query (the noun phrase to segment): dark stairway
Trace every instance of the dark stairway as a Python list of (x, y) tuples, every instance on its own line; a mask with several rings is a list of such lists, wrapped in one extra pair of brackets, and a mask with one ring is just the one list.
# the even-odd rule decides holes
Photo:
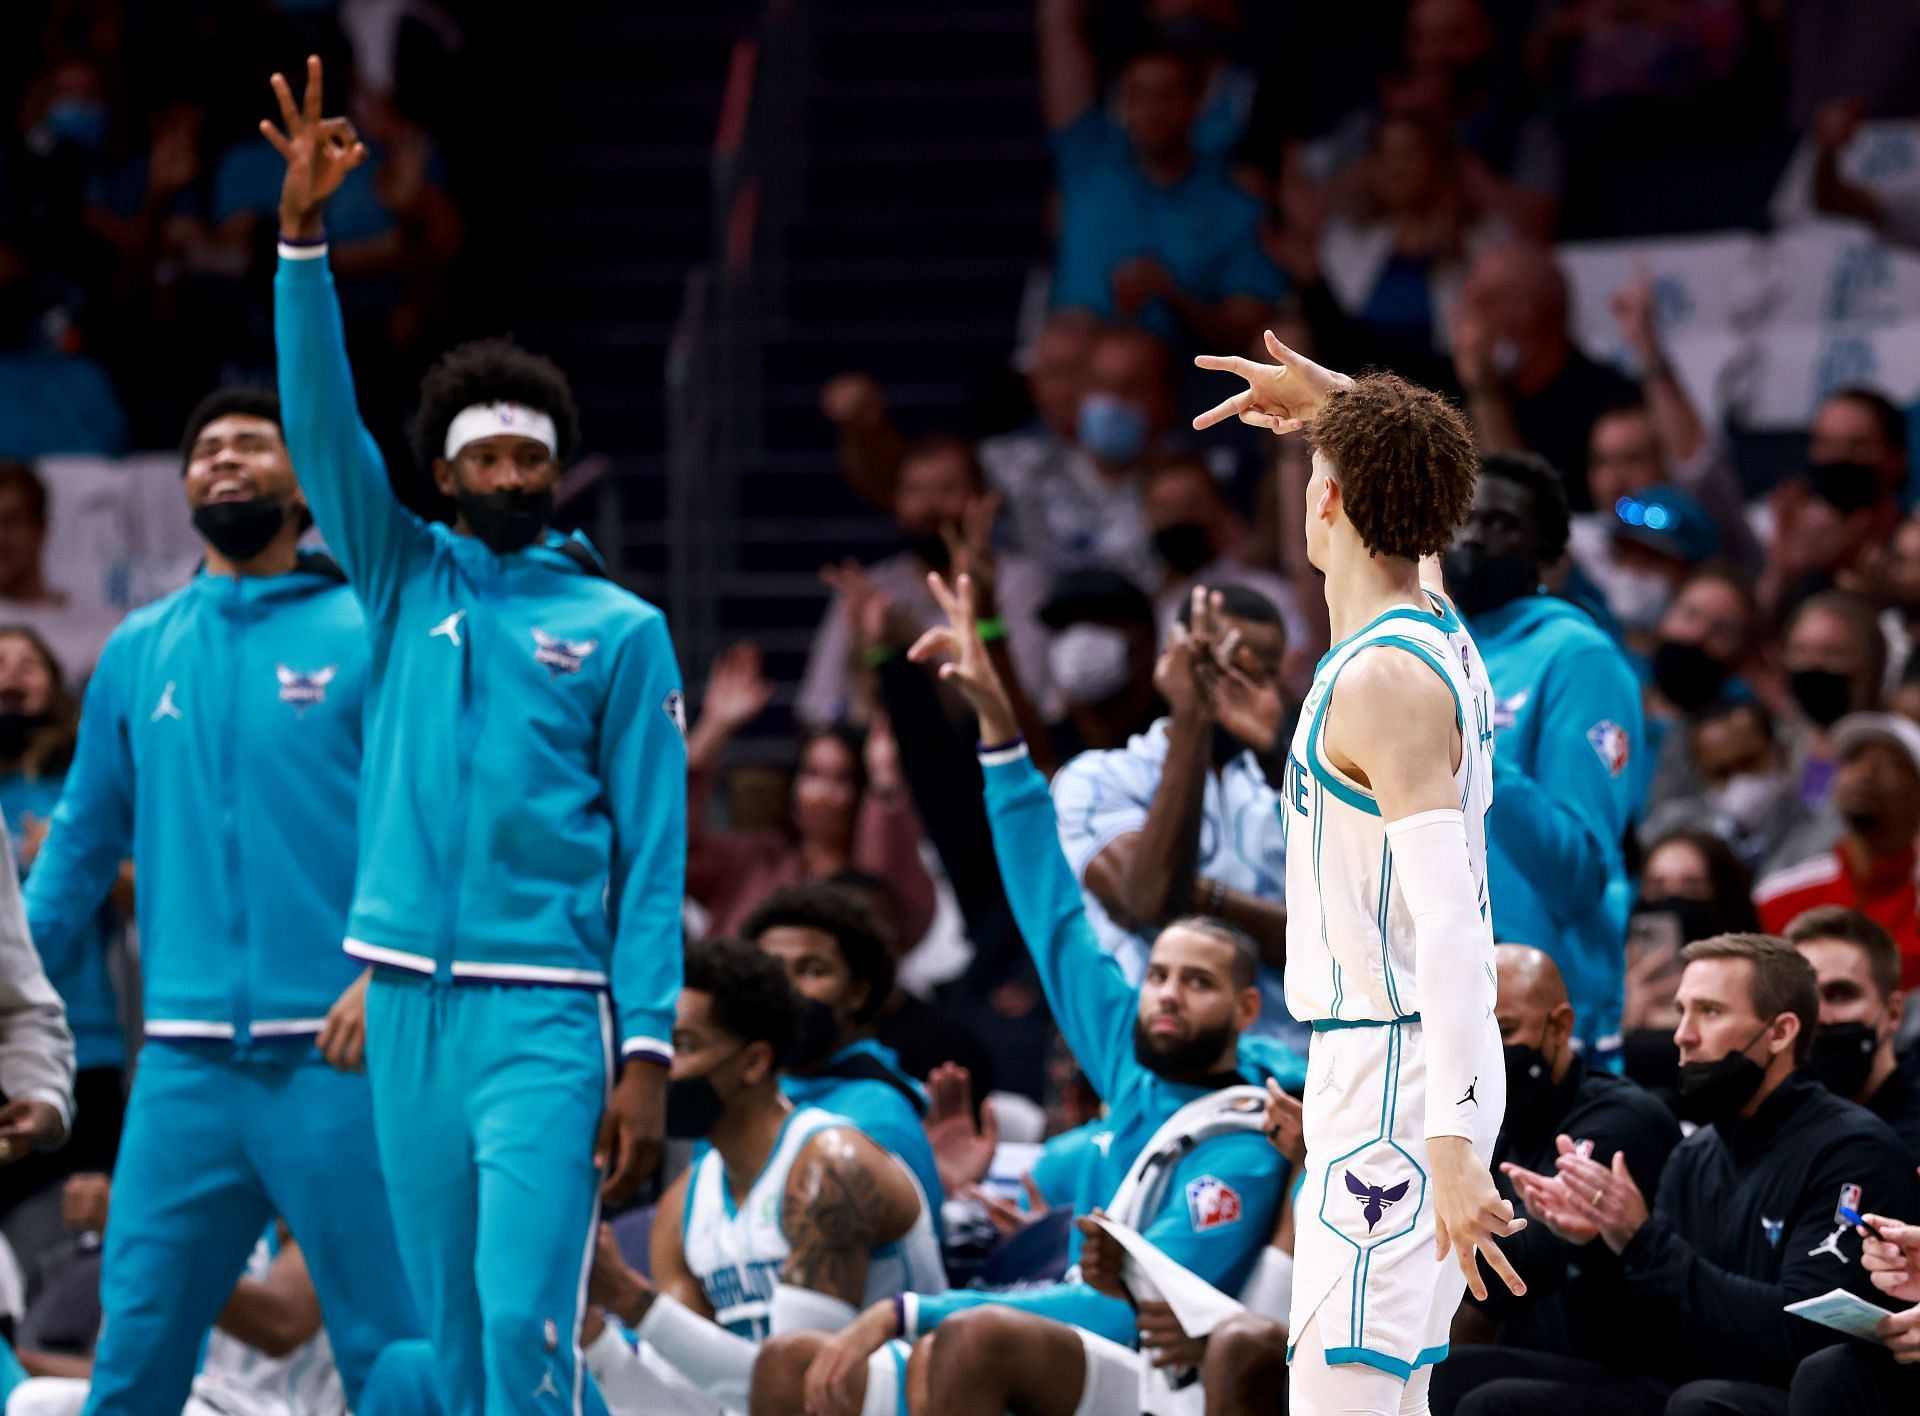
[(894, 549), (889, 518), (856, 500), (840, 481), (831, 429), (818, 411), (822, 382), (844, 369), (870, 371), (884, 387), (897, 420), (909, 434), (945, 429), (976, 432), (981, 398), (1006, 373), (1024, 281), (1046, 249), (1043, 219), (1049, 172), (1036, 95), (1032, 0), (973, 0), (963, 7), (904, 5), (895, 0), (817, 0), (813, 7), (813, 69), (800, 212), (785, 244), (783, 318), (771, 323), (765, 354), (764, 453), (740, 480), (737, 573), (727, 578), (719, 619), (725, 633), (755, 636), (782, 691), (759, 727), (762, 751), (777, 755), (791, 742), (786, 705), (826, 599), (817, 568), (848, 553), (867, 560)]

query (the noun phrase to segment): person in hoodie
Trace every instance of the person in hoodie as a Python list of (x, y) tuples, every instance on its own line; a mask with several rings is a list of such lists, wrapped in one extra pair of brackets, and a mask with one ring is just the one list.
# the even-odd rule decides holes
[(908, 1167), (926, 1195), (937, 1231), (944, 1196), (933, 1151), (924, 1128), (927, 1100), (924, 1089), (902, 1071), (897, 1054), (874, 1038), (872, 1024), (893, 990), (894, 958), (871, 911), (851, 889), (826, 883), (809, 883), (776, 889), (744, 923), (743, 936), (783, 963), (803, 1008), (796, 1045), (781, 1068), (781, 1089), (790, 1101), (843, 1116)]
[[(1219, 919), (1193, 915), (1168, 924), (1154, 942), (1141, 984), (1133, 985), (1093, 932), (1073, 869), (1063, 851), (1048, 786), (1030, 760), (1002, 684), (976, 634), (965, 575), (955, 587), (936, 586), (952, 627), (930, 631), (913, 649), (914, 660), (951, 659), (940, 672), (963, 692), (978, 714), (987, 811), (1009, 899), (1062, 1035), (1108, 1108), (1103, 1130), (1077, 1176), (1076, 1193), (1047, 1198), (1081, 1213), (1115, 1204), (1139, 1161), (1160, 1175), (1159, 1198), (1136, 1216), (1139, 1231), (1162, 1252), (1225, 1292), (1240, 1291), (1273, 1230), (1287, 1176), (1284, 1164), (1258, 1128), (1156, 1142), (1148, 1158), (1149, 1143), (1182, 1108), (1236, 1084), (1263, 1086), (1269, 1077), (1296, 1093), (1305, 1080), (1304, 1061), (1284, 1045), (1248, 1032), (1259, 1015), (1258, 948), (1244, 932)], [(830, 1338), (818, 1333), (783, 1334), (768, 1341), (756, 1368), (752, 1410), (795, 1415), (897, 1409), (880, 1394), (904, 1395), (909, 1379), (906, 1350), (954, 1315), (989, 1304), (1015, 1310), (1034, 1327), (1086, 1350), (1088, 1379), (1123, 1369), (1122, 1384), (1138, 1380), (1130, 1352), (1137, 1321), (1129, 1305), (1076, 1280), (1004, 1291), (974, 1290), (903, 1294), (873, 1305)]]
[(590, 545), (546, 529), (562, 464), (578, 442), (578, 416), (563, 373), (507, 340), (482, 340), (452, 349), (425, 376), (415, 453), (458, 510), (454, 526), (424, 522), (395, 500), (381, 455), (359, 416), (321, 219), (326, 200), (366, 155), (347, 119), (321, 119), (321, 61), (311, 58), (300, 108), (282, 75), (272, 79), (285, 129), (261, 125), (286, 162), (274, 315), (288, 439), (316, 518), (365, 612), (372, 654), (360, 864), (345, 950), (376, 969), (365, 1011), (374, 1114), (405, 1265), (438, 1365), (442, 1404), (453, 1416), (546, 1410), (549, 1398), (580, 1392), (582, 1276), (604, 1198), (616, 1202), (657, 1165), (663, 1136), (674, 999), (681, 985), (686, 823), (684, 713), (680, 681), (664, 615), (609, 580)]
[(1617, 1057), (1624, 986), (1624, 938), (1629, 889), (1621, 845), (1633, 811), (1642, 762), (1643, 724), (1639, 683), (1623, 652), (1579, 607), (1540, 591), (1542, 576), (1566, 551), (1570, 515), (1561, 480), (1549, 463), (1529, 454), (1484, 454), (1472, 511), (1444, 559), (1446, 585), (1484, 658), (1495, 695), (1494, 800), (1488, 823), (1489, 892), (1496, 941), (1526, 943), (1545, 951), (1562, 972), (1580, 1024), (1579, 1041), (1606, 1067)]
[(186, 587), (130, 615), (109, 639), (87, 690), (73, 762), (26, 887), (31, 936), (51, 959), (84, 946), (129, 854), (135, 860), (146, 1038), (121, 1137), (101, 1282), (102, 1325), (87, 1410), (104, 1414), (178, 1410), (188, 1399), (200, 1345), (269, 1220), (282, 1215), (303, 1242), (349, 1403), (384, 1344), (418, 1332), (382, 1184), (368, 1079), (358, 1072), (363, 982), (340, 946), (353, 885), (369, 640), (363, 614), (333, 562), (297, 549), (308, 515), (270, 390), (223, 389), (195, 409), (183, 437), (185, 493), (207, 560)]

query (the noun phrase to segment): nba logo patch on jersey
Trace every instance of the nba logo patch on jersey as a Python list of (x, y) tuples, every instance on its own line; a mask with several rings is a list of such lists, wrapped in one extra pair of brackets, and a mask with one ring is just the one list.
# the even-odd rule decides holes
[(1235, 1190), (1217, 1177), (1205, 1175), (1188, 1182), (1186, 1194), (1191, 1224), (1196, 1233), (1231, 1224), (1240, 1220), (1243, 1213), (1242, 1199)]
[(684, 740), (687, 732), (685, 706), (685, 698), (683, 692), (677, 689), (668, 693), (663, 701), (662, 709), (673, 723)]
[(1628, 764), (1630, 753), (1630, 740), (1625, 729), (1611, 720), (1600, 720), (1586, 731), (1587, 740), (1613, 777), (1618, 777)]
[(1852, 1224), (1843, 1211), (1850, 1210), (1857, 1214), (1861, 1212), (1862, 1188), (1858, 1184), (1846, 1183), (1841, 1186), (1833, 1222), (1837, 1224)]

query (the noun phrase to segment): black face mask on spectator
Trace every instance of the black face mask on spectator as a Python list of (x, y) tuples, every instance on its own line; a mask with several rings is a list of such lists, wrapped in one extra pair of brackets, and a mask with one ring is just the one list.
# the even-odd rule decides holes
[(1503, 1050), (1508, 1087), (1507, 1120), (1520, 1130), (1534, 1131), (1553, 1118), (1547, 1115), (1556, 1088), (1551, 1067), (1543, 1052), (1528, 1044), (1506, 1044)]
[[(1678, 1071), (1674, 1111), (1680, 1119), (1703, 1125), (1732, 1121), (1749, 1101), (1765, 1079), (1765, 1069), (1742, 1050), (1736, 1050), (1713, 1062), (1681, 1064)], [(1766, 1032), (1765, 1025), (1747, 1043), (1748, 1048)]]
[(1877, 471), (1870, 465), (1845, 461), (1814, 463), (1808, 467), (1808, 482), (1814, 494), (1844, 515), (1871, 507), (1879, 499), (1879, 480)]
[(793, 1072), (808, 1072), (828, 1059), (834, 1052), (839, 1030), (838, 1021), (830, 1005), (817, 1000), (803, 1000), (794, 1043), (783, 1060), (783, 1069)]
[(904, 536), (906, 547), (911, 554), (934, 570), (944, 573), (949, 568), (950, 555), (946, 539), (938, 530), (930, 532), (912, 532)]
[(461, 515), (477, 537), (498, 555), (523, 549), (535, 541), (551, 516), (555, 497), (551, 489), (539, 492), (505, 490), (488, 493), (474, 492), (456, 485), (454, 500)]
[(1865, 1086), (1873, 1065), (1878, 1040), (1873, 1027), (1864, 1022), (1856, 1021), (1819, 1026), (1810, 1051), (1807, 1065), (1815, 1077), (1832, 1093), (1848, 1100), (1855, 1098)]
[(1664, 640), (1656, 646), (1652, 661), (1652, 672), (1655, 685), (1662, 695), (1677, 708), (1688, 713), (1697, 711), (1713, 701), (1730, 676), (1731, 667), (1714, 658), (1698, 645)]
[(1465, 617), (1474, 618), (1495, 611), (1535, 590), (1539, 582), (1539, 569), (1531, 558), (1512, 554), (1492, 554), (1475, 545), (1459, 545), (1449, 549), (1443, 556), (1443, 571), (1447, 590)]
[(32, 714), (17, 712), (0, 712), (0, 759), (9, 760), (19, 758), (34, 734), (51, 722), (51, 715), (46, 713)]
[(1193, 521), (1168, 525), (1153, 534), (1152, 541), (1155, 552), (1175, 573), (1185, 576), (1194, 574), (1213, 559), (1214, 550), (1210, 531), (1203, 525)]
[(1793, 698), (1812, 721), (1822, 728), (1829, 727), (1847, 713), (1851, 702), (1851, 681), (1849, 676), (1828, 670), (1808, 669), (1793, 671), (1788, 677), (1788, 685)]
[(1678, 896), (1637, 900), (1632, 911), (1633, 916), (1665, 914), (1673, 916), (1678, 929), (1678, 946), (1722, 933), (1717, 909), (1711, 902)]
[(231, 500), (204, 504), (193, 511), (191, 520), (196, 530), (215, 550), (232, 561), (245, 562), (260, 554), (279, 532), (286, 519), (286, 507), (274, 498), (259, 496), (243, 500)]

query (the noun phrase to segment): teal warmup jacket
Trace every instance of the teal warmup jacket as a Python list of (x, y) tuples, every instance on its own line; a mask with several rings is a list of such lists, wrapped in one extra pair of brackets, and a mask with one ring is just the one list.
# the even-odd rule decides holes
[(1534, 595), (1468, 622), (1495, 693), (1494, 797), (1489, 820), (1489, 891), (1495, 940), (1533, 945), (1551, 955), (1565, 977), (1581, 1038), (1603, 1057), (1617, 1049), (1624, 984), (1624, 932), (1629, 898), (1622, 844), (1633, 814), (1645, 740), (1639, 683), (1623, 651), (1577, 606), (1549, 595)]
[(542, 542), (508, 555), (410, 513), (394, 499), (379, 449), (361, 424), (328, 262), (281, 255), (274, 293), (285, 438), (316, 521), (364, 607), (373, 642), (359, 864), (345, 949), (366, 963), (456, 982), (508, 982), (611, 989), (622, 1055), (668, 1060), (675, 997), (682, 981), (681, 909), (686, 847), (686, 761), (680, 676), (663, 614), (603, 576), (586, 542), (549, 533)]
[(368, 649), (362, 610), (326, 557), (306, 557), (288, 576), (228, 578), (199, 573), (186, 587), (130, 615), (109, 638), (86, 692), (76, 754), (24, 892), (35, 945), (51, 963), (97, 948), (98, 914), (127, 855), (134, 859), (147, 1037), (237, 1040), (312, 1036), (359, 969), (340, 952), (353, 881)]

